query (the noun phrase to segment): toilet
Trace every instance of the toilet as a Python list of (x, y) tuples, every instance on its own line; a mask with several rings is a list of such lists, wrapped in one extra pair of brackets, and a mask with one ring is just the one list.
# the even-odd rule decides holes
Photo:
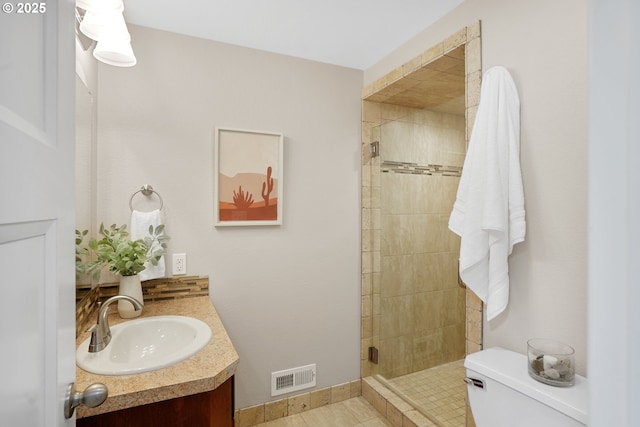
[(587, 425), (587, 412), (588, 386), (586, 378), (575, 374), (575, 384), (570, 387), (556, 387), (538, 382), (529, 376), (527, 367), (528, 361), (526, 355), (500, 348), (490, 348), (465, 357), (466, 378), (469, 403), (477, 427), (575, 427)]

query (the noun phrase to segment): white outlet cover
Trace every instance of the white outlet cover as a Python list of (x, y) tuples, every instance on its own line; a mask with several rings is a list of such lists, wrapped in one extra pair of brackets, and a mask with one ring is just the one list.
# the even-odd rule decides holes
[(186, 254), (184, 253), (180, 253), (178, 254), (173, 254), (173, 263), (172, 274), (175, 275), (182, 275), (186, 274)]

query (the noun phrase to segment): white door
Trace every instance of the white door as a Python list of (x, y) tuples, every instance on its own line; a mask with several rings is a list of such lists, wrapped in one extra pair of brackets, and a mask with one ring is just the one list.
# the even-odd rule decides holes
[(74, 222), (74, 3), (68, 0), (48, 1), (44, 3), (21, 3), (11, 0), (4, 0), (0, 14), (0, 426), (58, 427), (75, 425), (75, 419), (65, 420), (63, 413), (63, 401), (67, 385), (75, 380), (74, 345), (75, 335)]

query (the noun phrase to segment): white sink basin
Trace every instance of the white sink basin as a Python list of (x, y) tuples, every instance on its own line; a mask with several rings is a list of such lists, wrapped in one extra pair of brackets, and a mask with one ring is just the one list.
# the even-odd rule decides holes
[(104, 375), (128, 375), (160, 369), (172, 365), (188, 358), (199, 351), (209, 342), (211, 335), (211, 330), (207, 324), (195, 318), (183, 316), (157, 316), (126, 321), (111, 327), (112, 337), (111, 341), (104, 350), (96, 353), (88, 353), (89, 339), (85, 340), (78, 348), (76, 355), (77, 365), (88, 372)]

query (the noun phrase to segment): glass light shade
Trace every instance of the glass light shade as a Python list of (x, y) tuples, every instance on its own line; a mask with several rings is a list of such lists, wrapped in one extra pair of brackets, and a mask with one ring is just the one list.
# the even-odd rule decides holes
[(102, 38), (97, 44), (93, 52), (93, 56), (98, 60), (109, 65), (123, 67), (130, 67), (136, 65), (137, 61), (133, 52), (130, 41), (121, 39)]
[(96, 6), (96, 1), (92, 0), (76, 0), (76, 7), (78, 7), (85, 10), (86, 11), (94, 11)]
[(109, 12), (102, 14), (103, 29), (100, 35), (100, 39), (120, 39), (129, 41), (131, 40), (122, 12)]
[(79, 27), (81, 32), (92, 39), (98, 41), (104, 28), (114, 25), (122, 26), (126, 29), (126, 25), (122, 13), (124, 9), (122, 0), (105, 0), (100, 2), (84, 0), (77, 0), (77, 6), (85, 9), (85, 13)]
[(86, 11), (82, 20), (79, 27), (80, 31), (88, 37), (94, 40), (99, 40), (102, 31), (104, 26), (104, 21), (99, 15), (95, 13), (90, 11)]
[(76, 0), (76, 6), (86, 11), (97, 12), (101, 10), (109, 10), (121, 12), (124, 10), (123, 0)]
[(93, 52), (93, 56), (98, 60), (109, 65), (124, 67), (134, 66), (137, 62), (131, 44), (131, 38), (126, 25), (123, 14), (124, 7), (121, 0), (101, 0), (97, 2), (90, 0), (77, 0), (77, 7), (87, 7), (85, 14), (79, 28), (84, 34), (98, 42)]

